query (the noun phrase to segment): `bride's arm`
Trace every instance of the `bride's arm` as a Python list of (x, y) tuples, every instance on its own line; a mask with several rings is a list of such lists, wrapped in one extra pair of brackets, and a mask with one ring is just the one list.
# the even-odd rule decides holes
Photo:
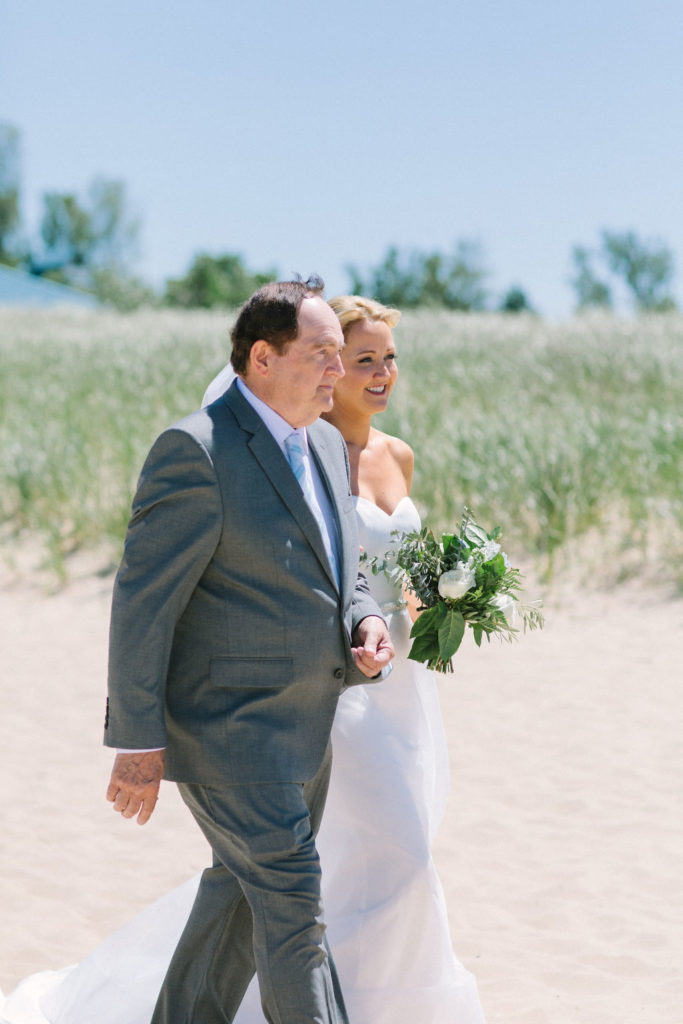
[[(400, 468), (406, 484), (406, 495), (410, 495), (414, 466), (414, 453), (408, 444), (397, 438), (391, 438), (391, 446), (392, 454)], [(403, 597), (406, 602), (408, 612), (413, 623), (421, 614), (419, 610), (420, 604), (414, 593), (404, 586), (403, 591)]]
[(405, 586), (403, 589), (403, 597), (406, 602), (408, 612), (413, 623), (415, 622), (421, 613), (418, 609), (420, 608), (420, 604), (414, 593)]
[(414, 454), (410, 446), (401, 439), (394, 437), (388, 437), (389, 446), (389, 450), (393, 459), (398, 466), (405, 481), (406, 495), (409, 495), (411, 490), (414, 466)]

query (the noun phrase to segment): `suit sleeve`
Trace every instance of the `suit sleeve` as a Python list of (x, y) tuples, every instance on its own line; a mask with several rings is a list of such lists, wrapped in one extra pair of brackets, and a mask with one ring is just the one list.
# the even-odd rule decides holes
[(122, 562), (114, 585), (110, 632), (108, 692), (105, 745), (132, 748), (166, 746), (165, 687), (175, 627), (218, 544), (222, 527), (222, 501), (211, 457), (201, 443), (182, 430), (170, 429), (160, 436), (150, 452), (141, 473), (129, 523)]
[(377, 616), (384, 619), (381, 611), (375, 600), (371, 597), (365, 576), (359, 570), (357, 578), (356, 586), (352, 603), (352, 630), (355, 630), (359, 623), (366, 617), (370, 615)]

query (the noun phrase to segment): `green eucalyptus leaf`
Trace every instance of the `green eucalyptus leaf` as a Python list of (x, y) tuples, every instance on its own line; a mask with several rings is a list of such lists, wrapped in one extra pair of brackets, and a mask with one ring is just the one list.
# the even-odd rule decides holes
[(438, 657), (439, 653), (438, 640), (437, 634), (427, 636), (418, 636), (413, 642), (408, 658), (420, 662), (426, 662)]
[(450, 548), (458, 541), (457, 535), (453, 534), (444, 534), (442, 537), (442, 543), (443, 547), (444, 555), (448, 555)]
[(469, 522), (466, 527), (465, 532), (465, 538), (478, 546), (485, 544), (489, 538), (487, 534), (483, 529), (473, 522)]
[(446, 619), (439, 629), (438, 633), (439, 651), (440, 656), (444, 661), (448, 661), (457, 651), (461, 643), (464, 634), (465, 626), (465, 621), (462, 614), (458, 611), (452, 609), (448, 611)]
[(410, 637), (417, 637), (428, 632), (434, 632), (438, 630), (447, 612), (447, 608), (443, 602), (439, 601), (436, 605), (422, 612), (412, 627)]
[(502, 577), (505, 573), (506, 570), (503, 556), (500, 551), (496, 556), (487, 563), (486, 562), (487, 568), (491, 568), (495, 572), (496, 576)]

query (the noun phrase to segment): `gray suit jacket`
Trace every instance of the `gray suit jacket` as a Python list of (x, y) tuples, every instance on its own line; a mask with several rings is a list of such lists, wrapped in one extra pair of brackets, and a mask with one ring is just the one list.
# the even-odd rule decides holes
[(168, 429), (157, 439), (142, 469), (113, 597), (110, 642), (109, 690), (105, 744), (133, 748), (166, 746), (166, 777), (179, 781), (218, 785), (281, 780), (303, 782), (313, 777), (322, 762), (339, 694), (346, 685), (369, 681), (354, 666), (350, 648), (351, 632), (364, 616), (381, 614), (358, 570), (359, 547), (345, 445), (337, 430), (321, 420), (308, 429), (309, 443), (336, 509), (341, 543), (341, 594), (333, 577), (315, 520), (286, 459), (265, 425), (234, 384), (219, 400)]

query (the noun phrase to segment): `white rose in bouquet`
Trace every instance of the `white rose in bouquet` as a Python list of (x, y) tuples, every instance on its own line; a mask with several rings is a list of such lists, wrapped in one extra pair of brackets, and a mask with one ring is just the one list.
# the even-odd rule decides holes
[(500, 593), (492, 597), (491, 604), (499, 610), (500, 610), (509, 626), (513, 627), (516, 615), (515, 601), (509, 593)]
[(482, 561), (486, 562), (495, 557), (500, 552), (501, 546), (496, 541), (488, 539), (482, 546), (480, 550)]
[(458, 599), (474, 587), (475, 583), (475, 574), (474, 569), (462, 564), (455, 568), (445, 572), (439, 577), (438, 584), (438, 592), (442, 598)]

